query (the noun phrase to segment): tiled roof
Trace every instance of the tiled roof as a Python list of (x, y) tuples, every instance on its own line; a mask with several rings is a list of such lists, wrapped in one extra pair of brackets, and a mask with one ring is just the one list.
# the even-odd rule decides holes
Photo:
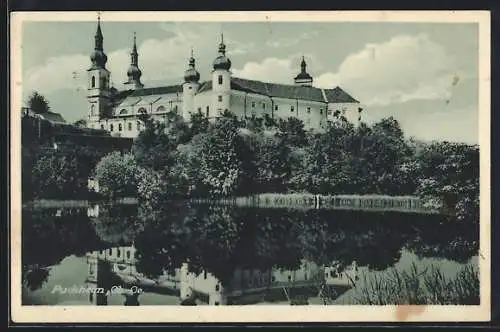
[[(233, 77), (231, 79), (231, 89), (251, 93), (259, 94), (271, 97), (293, 99), (298, 99), (321, 102), (340, 103), (360, 103), (339, 87), (332, 89), (322, 89), (314, 87), (295, 85), (291, 85), (270, 83)], [(134, 91), (130, 90), (123, 91), (117, 94), (115, 98), (115, 106), (124, 101), (127, 97), (132, 100), (138, 101), (142, 97), (156, 95), (176, 93), (182, 93), (182, 85), (172, 85), (170, 86), (165, 86), (139, 89)], [(210, 80), (201, 83), (198, 93), (212, 90), (212, 81)]]
[(339, 87), (337, 87), (333, 89), (324, 89), (325, 94), (328, 101), (334, 103), (359, 103), (359, 102)]
[(181, 93), (182, 91), (182, 85), (173, 85), (169, 86), (165, 86), (148, 88), (144, 88), (136, 90), (130, 95), (133, 97), (145, 96), (154, 95), (166, 94), (177, 93)]
[(357, 103), (358, 101), (353, 98), (339, 87), (332, 89), (324, 89), (325, 95), (321, 89), (315, 87), (269, 83), (264, 82), (233, 77), (231, 80), (231, 89), (265, 95), (271, 97), (297, 99), (307, 100), (320, 102), (343, 103)]

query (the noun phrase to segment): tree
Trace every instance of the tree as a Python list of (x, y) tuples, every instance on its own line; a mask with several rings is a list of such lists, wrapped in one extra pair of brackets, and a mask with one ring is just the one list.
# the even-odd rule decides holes
[(421, 173), (417, 193), (419, 195), (425, 199), (439, 198), (446, 208), (450, 209), (456, 214), (455, 216), (458, 221), (465, 221), (477, 224), (479, 220), (479, 147), (460, 143), (442, 142), (436, 142), (427, 146), (422, 152), (418, 159), (420, 163)]
[(49, 103), (44, 96), (35, 91), (29, 96), (27, 103), (29, 108), (34, 112), (38, 114), (41, 114), (46, 113), (50, 111), (50, 107)]
[(95, 177), (99, 184), (100, 193), (104, 195), (112, 197), (121, 196), (134, 196), (137, 192), (137, 177), (138, 169), (137, 164), (133, 155), (128, 153), (122, 155), (120, 152), (115, 151), (103, 157), (96, 166), (95, 173)]
[(284, 139), (289, 144), (294, 147), (304, 147), (307, 143), (307, 138), (306, 133), (303, 122), (301, 120), (294, 117), (289, 117), (287, 120), (279, 119), (278, 125), (279, 131), (278, 135)]
[(208, 188), (209, 194), (216, 196), (226, 196), (237, 193), (245, 184), (248, 184), (248, 168), (250, 168), (249, 152), (248, 148), (239, 133), (237, 118), (229, 115), (218, 119), (209, 129), (204, 139), (201, 143), (199, 172), (203, 184)]
[(266, 132), (259, 131), (246, 136), (246, 142), (252, 152), (251, 155), (253, 166), (252, 168), (255, 175), (253, 177), (254, 187), (257, 192), (283, 192), (286, 188), (286, 184), (289, 179), (291, 171), (290, 160), (290, 149), (284, 140), (280, 137), (272, 136)]

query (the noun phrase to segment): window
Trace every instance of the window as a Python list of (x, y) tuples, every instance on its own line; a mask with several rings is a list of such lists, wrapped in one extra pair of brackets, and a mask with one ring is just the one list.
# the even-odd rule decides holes
[(120, 257), (121, 255), (121, 251), (118, 247), (117, 252), (117, 257)]
[(204, 270), (204, 279), (207, 279), (207, 272), (208, 271)]
[(304, 278), (306, 280), (308, 280), (308, 276), (307, 273), (305, 273)]
[(309, 107), (307, 107), (307, 113), (309, 114), (311, 112), (311, 108)]
[(127, 260), (128, 259), (130, 259), (131, 253), (129, 249), (126, 253)]
[(222, 102), (223, 98), (222, 100), (222, 95), (219, 95), (218, 97), (218, 101), (221, 102)]
[(95, 115), (95, 106), (93, 103), (91, 106), (91, 115)]
[(220, 289), (220, 287), (218, 283), (215, 287), (215, 291), (217, 291), (217, 293)]
[(320, 109), (320, 115), (324, 114), (323, 113), (323, 109)]
[(104, 130), (104, 126), (105, 125), (101, 124), (101, 129)]
[(108, 254), (111, 255), (112, 255), (112, 248), (108, 249)]
[(254, 107), (255, 109), (255, 102), (252, 102), (251, 104), (253, 109)]
[(199, 114), (200, 113), (201, 113), (202, 110), (200, 106), (198, 109)]
[(276, 281), (276, 277), (274, 276), (272, 276), (272, 282), (275, 282)]
[(162, 105), (160, 106), (155, 110), (158, 112), (165, 112), (165, 107)]
[(147, 114), (147, 113), (146, 109), (141, 107), (140, 109), (139, 107), (138, 113), (143, 114)]
[(122, 125), (121, 122), (118, 126), (118, 131), (120, 131), (121, 133), (122, 129)]
[(274, 107), (275, 111), (278, 111), (278, 105), (274, 105), (276, 106)]
[(292, 278), (290, 274), (288, 277), (288, 281), (291, 281)]
[(126, 115), (128, 113), (126, 109), (121, 109), (123, 110), (120, 110), (119, 114), (122, 115)]
[(223, 84), (223, 77), (224, 76), (220, 75), (218, 77), (218, 84), (221, 85)]
[(132, 124), (130, 121), (128, 124), (128, 131), (131, 131), (132, 129)]
[(291, 106), (290, 111), (293, 112), (294, 112), (294, 106)]
[(266, 104), (264, 102), (262, 105), (263, 110), (264, 109), (265, 109)]
[(114, 129), (114, 128), (113, 124), (110, 124), (110, 131), (113, 131)]
[(327, 114), (330, 115), (332, 115), (332, 110), (328, 110)]
[(209, 106), (206, 106), (206, 117), (209, 117)]
[(91, 87), (94, 88), (95, 88), (95, 76), (92, 76), (91, 81)]

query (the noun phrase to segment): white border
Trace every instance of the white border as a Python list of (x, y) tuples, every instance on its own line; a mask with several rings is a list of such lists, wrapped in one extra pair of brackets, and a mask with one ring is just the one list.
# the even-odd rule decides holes
[(97, 12), (21, 12), (11, 13), (10, 66), (11, 80), (11, 147), (11, 221), (10, 225), (11, 245), (11, 309), (13, 321), (20, 323), (65, 322), (69, 323), (90, 322), (138, 322), (294, 322), (397, 322), (402, 312), (406, 321), (444, 322), (449, 321), (490, 321), (490, 130), (490, 13), (486, 11), (398, 11), (276, 12), (101, 12), (102, 21), (216, 21), (247, 22), (251, 21), (296, 22), (397, 22), (479, 23), (479, 92), (480, 196), (480, 305), (476, 306), (328, 306), (205, 306), (191, 307), (185, 306), (93, 307), (71, 306), (21, 306), (21, 255), (20, 251), (21, 229), (20, 117), (18, 116), (21, 105), (22, 22), (27, 21), (95, 21)]

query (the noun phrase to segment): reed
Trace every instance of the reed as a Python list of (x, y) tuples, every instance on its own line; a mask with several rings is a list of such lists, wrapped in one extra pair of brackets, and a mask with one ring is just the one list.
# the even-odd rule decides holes
[(436, 305), (468, 305), (479, 304), (479, 275), (477, 267), (471, 264), (465, 265), (454, 277), (446, 277), (438, 267), (432, 266), (420, 269), (413, 263), (409, 270), (392, 269), (384, 273), (374, 275), (369, 278), (365, 273), (360, 282), (356, 284), (354, 290), (355, 294), (353, 298), (355, 303), (365, 305), (421, 305), (425, 304)]

